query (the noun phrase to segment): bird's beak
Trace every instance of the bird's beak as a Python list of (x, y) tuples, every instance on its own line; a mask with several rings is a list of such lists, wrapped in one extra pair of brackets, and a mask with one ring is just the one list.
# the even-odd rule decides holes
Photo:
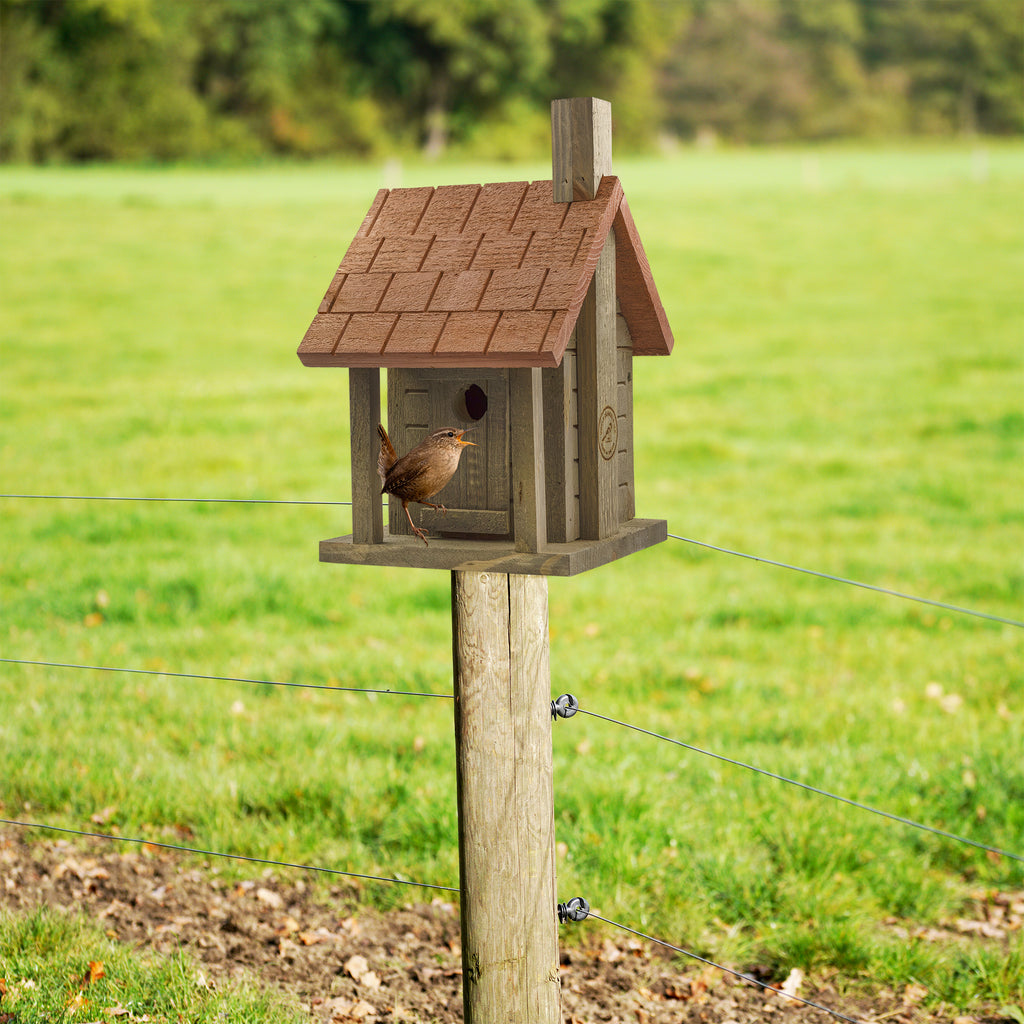
[(462, 438), (458, 438), (458, 443), (463, 446), (470, 445), (475, 446), (475, 442), (469, 441)]
[(457, 440), (459, 444), (464, 446), (469, 445), (476, 446), (474, 442), (467, 440), (463, 439), (464, 435), (470, 430), (474, 429), (472, 426), (461, 431)]

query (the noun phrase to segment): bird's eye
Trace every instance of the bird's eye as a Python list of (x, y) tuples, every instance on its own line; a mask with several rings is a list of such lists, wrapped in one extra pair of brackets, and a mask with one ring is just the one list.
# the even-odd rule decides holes
[(446, 436), (450, 437), (454, 437), (456, 432), (449, 430), (446, 435)]

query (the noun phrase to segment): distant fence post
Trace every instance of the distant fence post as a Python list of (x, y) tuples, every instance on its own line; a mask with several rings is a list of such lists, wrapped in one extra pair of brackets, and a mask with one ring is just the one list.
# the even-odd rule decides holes
[(464, 1017), (467, 1024), (557, 1024), (560, 1018), (555, 873), (547, 577), (468, 571), (452, 571), (453, 650), (460, 870)]

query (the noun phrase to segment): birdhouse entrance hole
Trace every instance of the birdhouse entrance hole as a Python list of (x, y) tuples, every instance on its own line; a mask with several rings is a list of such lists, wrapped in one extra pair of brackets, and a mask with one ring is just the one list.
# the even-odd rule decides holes
[(468, 419), (476, 422), (483, 418), (487, 411), (488, 405), (487, 395), (479, 385), (473, 384), (460, 394), (455, 412), (457, 416), (464, 420)]

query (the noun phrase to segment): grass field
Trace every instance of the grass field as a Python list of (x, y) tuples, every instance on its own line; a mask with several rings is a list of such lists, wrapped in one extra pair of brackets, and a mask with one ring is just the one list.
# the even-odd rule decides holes
[[(694, 153), (617, 165), (677, 340), (673, 356), (635, 366), (637, 510), (687, 537), (1016, 619), (1024, 615), (1024, 149), (1024, 145)], [(344, 372), (303, 369), (293, 353), (375, 189), (386, 182), (380, 169), (324, 166), (237, 170), (0, 169), (0, 489), (2, 493), (348, 499), (348, 411)], [(1024, 630), (844, 586), (674, 541), (550, 588), (552, 686), (594, 711), (1021, 855), (1024, 848)], [(941, 930), (986, 893), (1024, 889), (1022, 864), (923, 833), (593, 718), (579, 716), (554, 728), (560, 899), (583, 893), (602, 915), (729, 964), (839, 972), (832, 984), (925, 985), (928, 1005), (960, 1009), (1024, 1005), (1024, 939), (901, 938), (897, 928)], [(123, 834), (456, 886), (458, 874), (450, 702), (0, 664), (0, 814), (88, 830), (92, 814)], [(344, 507), (0, 500), (0, 656), (299, 682), (451, 693), (448, 574), (319, 565), (317, 540), (348, 531)], [(547, 168), (441, 166), (404, 168), (403, 185), (545, 177)], [(402, 886), (366, 886), (364, 897), (384, 907), (409, 898)]]

